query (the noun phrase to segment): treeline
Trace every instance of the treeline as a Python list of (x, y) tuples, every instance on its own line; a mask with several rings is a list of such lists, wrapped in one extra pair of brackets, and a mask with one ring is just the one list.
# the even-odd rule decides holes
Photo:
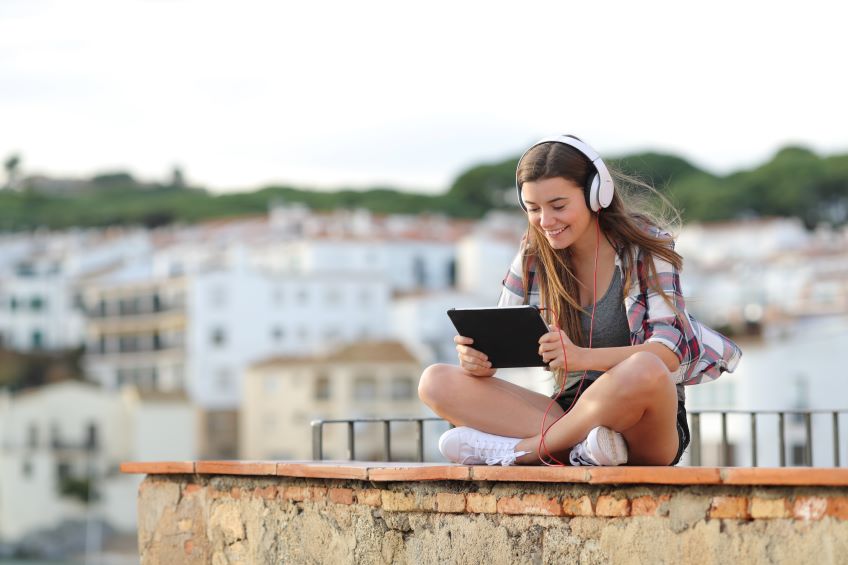
[[(208, 219), (266, 212), (272, 202), (299, 203), (320, 211), (342, 208), (364, 208), (376, 213), (442, 213), (453, 217), (476, 218), (493, 209), (516, 209), (513, 180), (517, 156), (503, 161), (475, 166), (460, 174), (445, 193), (437, 195), (416, 194), (385, 187), (362, 190), (315, 191), (288, 186), (269, 186), (253, 192), (215, 194), (198, 187), (186, 186), (181, 179), (161, 184), (141, 183), (126, 173), (103, 175), (79, 182), (64, 190), (54, 187), (48, 190), (25, 181), (14, 190), (0, 190), (0, 231), (18, 231), (44, 227), (58, 229), (76, 226), (141, 225), (153, 227), (174, 223), (190, 223)], [(712, 174), (677, 156), (657, 153), (643, 153), (607, 160), (610, 165), (654, 185), (680, 210), (685, 221), (714, 221), (763, 216), (795, 216), (811, 227), (823, 222), (839, 225), (848, 221), (848, 155), (819, 156), (804, 147), (786, 147), (759, 167), (722, 176)]]

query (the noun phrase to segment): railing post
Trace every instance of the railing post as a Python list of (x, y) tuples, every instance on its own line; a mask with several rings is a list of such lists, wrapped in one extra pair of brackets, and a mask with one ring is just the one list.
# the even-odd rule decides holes
[(348, 442), (348, 446), (347, 450), (348, 460), (354, 460), (355, 456), (354, 447), (354, 421), (352, 420), (347, 422), (348, 426), (348, 431), (347, 436)]
[(780, 467), (785, 467), (786, 465), (785, 435), (785, 412), (778, 412), (779, 442)]
[(805, 464), (811, 467), (813, 464), (812, 459), (813, 455), (812, 440), (812, 415), (809, 411), (804, 414), (805, 436)]
[(383, 420), (383, 427), (384, 449), (385, 461), (391, 461), (391, 439), (390, 420), (386, 419), (388, 420)]
[(691, 441), (692, 446), (691, 457), (690, 459), (693, 466), (701, 466), (701, 438), (700, 415), (701, 414), (696, 412), (691, 414), (692, 418)]
[(319, 420), (315, 420), (311, 422), (312, 432), (312, 459), (319, 461), (323, 459), (323, 439), (322, 434), (323, 422)]
[(833, 443), (834, 463), (834, 467), (839, 467), (840, 465), (839, 431), (839, 413), (835, 410), (832, 415), (833, 421)]
[(757, 426), (756, 413), (751, 411), (751, 447), (752, 467), (757, 467)]
[(416, 431), (417, 453), (417, 462), (424, 462), (424, 421), (419, 419), (416, 422)]
[(723, 411), (721, 413), (721, 452), (722, 460), (721, 462), (722, 466), (729, 466), (729, 454), (727, 426), (727, 413)]

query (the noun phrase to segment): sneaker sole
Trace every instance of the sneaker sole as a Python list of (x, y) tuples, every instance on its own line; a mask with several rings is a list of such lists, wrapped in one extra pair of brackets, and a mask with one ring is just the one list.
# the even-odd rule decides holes
[(607, 466), (616, 466), (625, 464), (628, 459), (628, 452), (626, 443), (622, 435), (608, 428), (600, 427), (594, 437), (592, 452), (602, 465)]

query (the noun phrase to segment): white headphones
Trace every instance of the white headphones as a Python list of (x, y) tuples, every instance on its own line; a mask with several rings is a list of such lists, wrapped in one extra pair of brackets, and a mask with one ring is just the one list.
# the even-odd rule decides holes
[[(614, 184), (611, 176), (606, 166), (598, 153), (587, 144), (569, 133), (542, 139), (526, 150), (518, 162), (519, 165), (529, 151), (540, 144), (552, 142), (561, 143), (576, 149), (589, 159), (595, 169), (595, 174), (591, 174), (585, 187), (587, 204), (593, 212), (597, 212), (602, 208), (608, 207), (612, 200), (614, 192)], [(516, 187), (520, 206), (526, 211), (527, 209), (521, 194), (521, 188), (518, 183), (518, 165), (516, 169)]]

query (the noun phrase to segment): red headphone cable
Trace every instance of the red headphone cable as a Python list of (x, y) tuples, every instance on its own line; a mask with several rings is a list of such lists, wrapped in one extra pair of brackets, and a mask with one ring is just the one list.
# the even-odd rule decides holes
[[(588, 369), (585, 368), (576, 392), (571, 404), (558, 419), (545, 428), (545, 422), (552, 406), (563, 393), (566, 385), (568, 369), (567, 353), (559, 326), (559, 319), (557, 311), (552, 309), (554, 325), (558, 332), (564, 358), (563, 372), (564, 376), (559, 392), (552, 398), (542, 418), (540, 428), (540, 439), (538, 453), (540, 461), (547, 466), (566, 466), (566, 464), (560, 461), (551, 454), (545, 443), (545, 436), (549, 429), (564, 416), (569, 413), (578, 399), (587, 375)], [(594, 261), (593, 286), (593, 305), (590, 320), (590, 326), (588, 348), (591, 349), (597, 300), (597, 279), (600, 239), (600, 210), (596, 223), (596, 247)], [(549, 463), (542, 455), (543, 450), (545, 456), (556, 463)]]

